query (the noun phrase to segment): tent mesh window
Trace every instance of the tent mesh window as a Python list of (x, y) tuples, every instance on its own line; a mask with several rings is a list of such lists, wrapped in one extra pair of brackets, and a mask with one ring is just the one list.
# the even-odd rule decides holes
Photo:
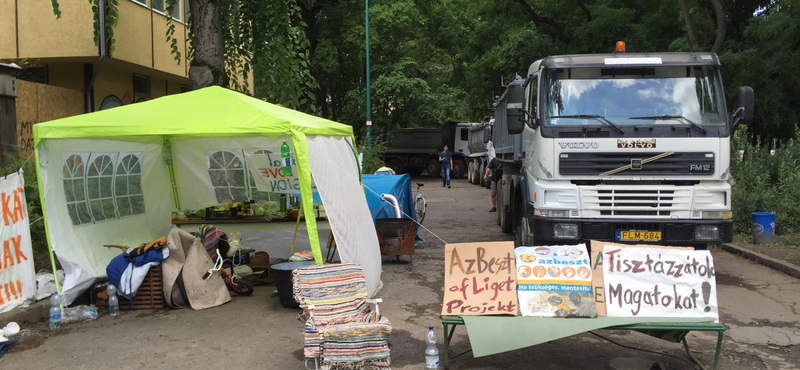
[(138, 156), (133, 154), (124, 155), (116, 167), (116, 172), (114, 178), (114, 192), (117, 209), (118, 214), (120, 218), (141, 214), (145, 214), (144, 198), (141, 183), (141, 163)]
[(89, 207), (92, 215), (95, 221), (100, 221), (117, 218), (113, 193), (114, 169), (113, 160), (110, 155), (102, 154), (104, 155), (97, 155), (90, 163), (87, 170), (86, 179)]
[(73, 225), (78, 225), (93, 223), (88, 207), (85, 185), (85, 167), (83, 157), (77, 154), (67, 156), (63, 166), (63, 179), (65, 196), (68, 210)]
[(241, 156), (229, 151), (225, 150), (215, 152), (210, 156), (208, 173), (214, 190), (217, 201), (221, 203), (230, 200), (237, 200), (241, 201), (248, 200), (246, 185), (246, 171)]

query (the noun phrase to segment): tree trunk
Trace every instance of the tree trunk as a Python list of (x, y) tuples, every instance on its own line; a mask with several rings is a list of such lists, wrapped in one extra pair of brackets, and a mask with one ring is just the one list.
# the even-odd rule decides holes
[(681, 10), (685, 23), (689, 40), (691, 45), (694, 50), (702, 50), (702, 48), (698, 41), (693, 28), (688, 7), (686, 4), (685, 0), (677, 0)]
[(221, 0), (189, 0), (189, 7), (191, 15), (191, 22), (193, 53), (189, 71), (189, 76), (193, 90), (215, 85), (228, 88), (229, 78), (225, 70), (225, 47), (223, 39), (223, 31), (221, 17)]
[(717, 32), (715, 42), (712, 48), (711, 52), (718, 54), (721, 52), (726, 36), (726, 32), (727, 18), (720, 0), (712, 0), (716, 16), (717, 28)]

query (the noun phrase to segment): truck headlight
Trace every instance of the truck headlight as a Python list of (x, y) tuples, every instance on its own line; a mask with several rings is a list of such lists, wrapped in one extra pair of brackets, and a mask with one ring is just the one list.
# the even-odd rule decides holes
[(702, 214), (702, 218), (707, 219), (722, 219), (723, 217), (723, 211), (703, 211)]
[(716, 241), (720, 239), (720, 227), (717, 225), (699, 225), (695, 227), (695, 241)]
[(568, 216), (569, 211), (565, 210), (548, 210), (547, 213), (548, 213), (548, 217), (555, 218), (567, 218)]
[(554, 238), (559, 239), (578, 239), (578, 225), (573, 223), (554, 223), (553, 226), (553, 234)]

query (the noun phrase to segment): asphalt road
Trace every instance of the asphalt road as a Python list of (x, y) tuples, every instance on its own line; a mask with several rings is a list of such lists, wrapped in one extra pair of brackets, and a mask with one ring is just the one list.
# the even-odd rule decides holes
[[(24, 328), (18, 345), (0, 359), (0, 369), (180, 369), (199, 368), (252, 369), (302, 369), (302, 325), (295, 318), (297, 310), (283, 308), (276, 298), (269, 297), (275, 286), (257, 287), (253, 297), (233, 297), (231, 304), (198, 312), (189, 309), (128, 311), (113, 319), (101, 310), (102, 317), (93, 322), (69, 325), (55, 331), (46, 330), (46, 323)], [(495, 213), (490, 213), (489, 191), (462, 180), (453, 181), (451, 189), (442, 188), (439, 179), (415, 178), (411, 182), (424, 182), (423, 194), (429, 199), (428, 212), (420, 235), (426, 242), (417, 246), (412, 265), (407, 257), (383, 257), (383, 286), (378, 295), (384, 299), (381, 310), (394, 324), (390, 342), (393, 369), (422, 369), (424, 365), (424, 337), (428, 326), (435, 327), (441, 343), (443, 338), (440, 316), (443, 291), (444, 243), (513, 240), (512, 236), (501, 233), (495, 223)], [(799, 280), (718, 250), (713, 250), (717, 271), (718, 298), (722, 322), (727, 326), (719, 369), (796, 369), (800, 363), (800, 318), (797, 311), (800, 294)], [(656, 362), (664, 369), (693, 369), (682, 346), (633, 332), (599, 330), (599, 334), (620, 344), (652, 351), (646, 352), (621, 347), (586, 333), (515, 351), (476, 358), (469, 351), (450, 362), (453, 369), (649, 369)], [(709, 367), (712, 362), (717, 333), (690, 333), (688, 338), (696, 356)], [(471, 349), (464, 326), (457, 329), (451, 348), (451, 356)]]

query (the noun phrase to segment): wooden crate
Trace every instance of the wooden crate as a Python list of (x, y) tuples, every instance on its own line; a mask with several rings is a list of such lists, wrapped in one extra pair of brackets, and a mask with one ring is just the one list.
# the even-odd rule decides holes
[(159, 309), (164, 307), (162, 270), (161, 265), (151, 267), (133, 299), (133, 308), (127, 299), (120, 299), (120, 309)]

